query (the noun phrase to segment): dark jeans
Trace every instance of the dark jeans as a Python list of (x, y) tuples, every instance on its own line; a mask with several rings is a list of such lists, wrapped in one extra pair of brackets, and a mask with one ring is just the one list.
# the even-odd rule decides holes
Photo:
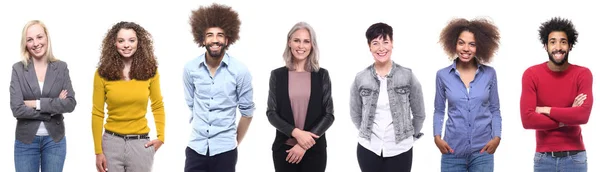
[[(235, 169), (237, 161), (237, 148), (223, 153), (212, 156), (209, 156), (201, 155), (196, 152), (190, 148), (186, 146), (186, 151), (185, 172), (235, 172)], [(211, 153), (207, 152), (208, 155)]]
[(392, 157), (383, 157), (376, 154), (365, 148), (358, 143), (357, 150), (357, 155), (360, 168), (362, 172), (410, 172), (412, 167), (412, 148), (406, 152)]

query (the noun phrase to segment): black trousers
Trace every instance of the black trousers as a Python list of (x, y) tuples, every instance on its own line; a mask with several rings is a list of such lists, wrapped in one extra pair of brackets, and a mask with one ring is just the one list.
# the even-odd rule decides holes
[(357, 155), (360, 168), (362, 172), (410, 172), (412, 165), (412, 148), (406, 152), (392, 157), (384, 157), (380, 156), (365, 148), (362, 145), (358, 144), (357, 149)]
[(305, 154), (301, 160), (299, 164), (292, 164), (286, 161), (287, 154), (289, 153), (285, 152), (293, 147), (288, 145), (283, 145), (277, 150), (273, 152), (273, 159), (275, 170), (275, 172), (324, 172), (326, 168), (327, 158), (327, 153), (325, 148), (323, 151), (316, 151), (312, 149), (307, 150)]
[[(235, 168), (236, 166), (238, 153), (237, 152), (237, 148), (214, 156), (209, 156), (201, 155), (196, 152), (192, 149), (186, 146), (186, 156), (184, 172), (235, 172)], [(208, 151), (207, 153), (209, 155), (211, 154)]]

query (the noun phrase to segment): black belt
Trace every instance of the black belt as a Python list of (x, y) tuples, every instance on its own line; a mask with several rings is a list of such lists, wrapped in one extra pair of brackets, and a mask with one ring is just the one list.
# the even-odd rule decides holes
[(149, 134), (134, 135), (123, 135), (112, 132), (108, 130), (105, 130), (105, 133), (110, 135), (120, 137), (126, 140), (130, 140), (143, 139), (148, 139), (151, 138), (147, 135)]
[(565, 157), (578, 154), (579, 153), (584, 151), (582, 150), (578, 150), (574, 151), (567, 151), (551, 152), (539, 152), (546, 155), (551, 155), (553, 157)]

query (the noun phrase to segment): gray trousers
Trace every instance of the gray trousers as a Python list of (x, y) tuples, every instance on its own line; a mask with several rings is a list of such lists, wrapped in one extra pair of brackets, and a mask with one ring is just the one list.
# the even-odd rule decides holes
[(154, 158), (155, 150), (153, 146), (146, 148), (144, 145), (151, 140), (147, 139), (138, 139), (126, 140), (123, 138), (104, 133), (102, 141), (102, 146), (103, 152), (107, 161), (108, 171), (111, 172), (148, 172), (152, 171), (153, 160)]

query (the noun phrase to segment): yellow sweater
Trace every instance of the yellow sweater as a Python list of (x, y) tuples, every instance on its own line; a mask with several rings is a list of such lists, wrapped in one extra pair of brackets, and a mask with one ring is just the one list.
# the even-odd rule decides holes
[[(96, 154), (103, 153), (102, 148), (102, 141), (103, 127), (108, 130), (121, 134), (145, 134), (149, 133), (150, 129), (147, 125), (147, 120), (145, 117), (148, 107), (148, 97), (151, 101), (151, 107), (154, 118), (158, 139), (164, 142), (164, 136), (165, 116), (158, 71), (155, 76), (145, 81), (137, 80), (133, 79), (129, 81), (120, 80), (118, 81), (110, 81), (106, 80), (99, 75), (98, 71), (95, 72), (94, 82), (92, 116), (92, 130)], [(105, 114), (104, 108), (106, 103), (106, 107), (108, 116), (106, 120), (106, 124), (103, 126)]]

